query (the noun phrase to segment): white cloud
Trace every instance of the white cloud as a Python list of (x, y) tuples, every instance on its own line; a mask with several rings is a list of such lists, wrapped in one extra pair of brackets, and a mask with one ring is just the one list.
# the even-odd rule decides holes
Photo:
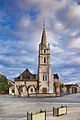
[(47, 39), (48, 43), (52, 44), (59, 45), (59, 41), (60, 42), (58, 38), (57, 36), (56, 38), (56, 35), (50, 31), (48, 32), (47, 33)]
[(28, 16), (27, 17), (25, 16), (20, 18), (22, 19), (18, 22), (19, 26), (23, 27), (26, 28), (24, 27), (29, 27), (30, 23), (31, 25), (30, 20)]
[(34, 58), (31, 57), (33, 56), (29, 56), (25, 55), (26, 56), (21, 56), (20, 60), (22, 63), (26, 63), (24, 62), (29, 63), (34, 62)]
[[(72, 4), (69, 8), (67, 13), (66, 16), (66, 20), (67, 22), (70, 26), (78, 26), (76, 25), (80, 26), (80, 21), (79, 23), (80, 19), (80, 6), (76, 4)], [(71, 24), (72, 25), (70, 25), (70, 24)]]
[(74, 38), (70, 40), (69, 39), (69, 44), (68, 44), (70, 48), (76, 48), (80, 49), (80, 38), (74, 37), (76, 38)]
[(74, 63), (76, 64), (80, 64), (80, 56), (75, 56), (73, 60)]
[(2, 64), (8, 65), (6, 66), (10, 65), (10, 66), (15, 64), (16, 62), (14, 58), (13, 60), (13, 57), (8, 56), (8, 57), (4, 55), (1, 55), (0, 58), (0, 62), (1, 60)]
[[(13, 41), (13, 39), (7, 41), (1, 42), (0, 40), (0, 46), (1, 44), (0, 51), (0, 55), (3, 54), (7, 54), (2, 58), (1, 56), (2, 61), (5, 60), (4, 63), (10, 64), (13, 66), (14, 65), (17, 67), (15, 68), (10, 68), (12, 69), (6, 68), (4, 70), (2, 64), (1, 66), (1, 71), (3, 71), (9, 76), (16, 76), (20, 73), (19, 72), (21, 73), (24, 67), (30, 67), (30, 69), (33, 73), (35, 70), (35, 63), (37, 66), (38, 59), (37, 61), (38, 56), (38, 52), (39, 46), (38, 46), (41, 41), (42, 29), (42, 23), (44, 15), (46, 19), (46, 23), (47, 39), (49, 44), (50, 42), (51, 50), (51, 60), (52, 68), (56, 70), (53, 71), (53, 74), (58, 68), (58, 73), (61, 73), (62, 77), (71, 75), (74, 71), (75, 75), (78, 71), (78, 68), (74, 66), (73, 67), (69, 65), (75, 65), (80, 64), (80, 59), (77, 51), (76, 48), (80, 49), (80, 31), (79, 33), (80, 25), (80, 6), (76, 4), (73, 0), (19, 0), (19, 2), (16, 1), (20, 10), (18, 13), (19, 15), (21, 11), (21, 16), (14, 22), (14, 26), (16, 26), (12, 33), (10, 31), (6, 31), (5, 29), (4, 33), (11, 35), (17, 36), (19, 38), (15, 38), (17, 42), (17, 43)], [(39, 12), (36, 16), (35, 20), (31, 20), (30, 16), (31, 15), (27, 14), (29, 10), (32, 10), (39, 11)], [(8, 54), (10, 55), (7, 59), (6, 56)], [(22, 68), (16, 70), (16, 69), (20, 67)], [(64, 67), (64, 66), (66, 66), (66, 71)], [(76, 77), (78, 78), (78, 73)], [(0, 28), (1, 30), (2, 32), (2, 28)], [(61, 72), (61, 68), (62, 66), (62, 70)], [(68, 78), (69, 80), (69, 77), (65, 77)], [(2, 21), (2, 20), (0, 21), (1, 23)], [(16, 12), (15, 10), (14, 13)], [(16, 72), (11, 72), (14, 71)]]
[(80, 19), (80, 6), (76, 5), (72, 5), (69, 10), (68, 17), (73, 20), (76, 19), (74, 20)]
[(52, 53), (56, 55), (57, 54), (61, 54), (65, 51), (63, 49), (58, 47), (59, 46), (53, 46), (55, 47), (51, 46), (51, 49)]
[(76, 30), (76, 31), (71, 32), (71, 37), (74, 37), (80, 32)]
[(58, 22), (56, 22), (55, 27), (55, 29), (59, 30), (63, 30), (64, 29), (64, 25), (62, 23)]
[(79, 86), (80, 84), (80, 79), (76, 79), (74, 80), (68, 81), (65, 83), (63, 84), (76, 84), (76, 82)]
[(63, 76), (69, 76), (76, 71), (75, 70), (74, 68), (64, 68), (64, 72), (63, 73), (62, 72)]

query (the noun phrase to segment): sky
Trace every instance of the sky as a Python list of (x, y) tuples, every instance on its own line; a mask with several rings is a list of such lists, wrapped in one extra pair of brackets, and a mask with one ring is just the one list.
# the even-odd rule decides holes
[(60, 78), (60, 81), (64, 83), (80, 83), (80, 0), (0, 0), (0, 73), (4, 74), (8, 79), (12, 80), (19, 75), (26, 69), (29, 69), (33, 74), (37, 74), (38, 66), (38, 55), (39, 45), (41, 41), (42, 32), (43, 26), (43, 18), (45, 17), (46, 30), (47, 38), (48, 43), (50, 44), (51, 54), (50, 59), (51, 57), (51, 69), (53, 74), (58, 74)]

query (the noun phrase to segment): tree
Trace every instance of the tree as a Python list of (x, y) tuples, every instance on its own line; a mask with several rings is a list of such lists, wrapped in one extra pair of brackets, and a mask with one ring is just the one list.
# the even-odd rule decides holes
[(58, 82), (60, 81), (54, 81), (54, 82), (55, 94), (57, 98), (57, 94)]
[(64, 84), (59, 81), (54, 81), (54, 85), (56, 97), (57, 95), (57, 90), (58, 86), (60, 89), (59, 93), (60, 91), (60, 96), (62, 96), (62, 89), (64, 85), (62, 85)]
[(9, 89), (8, 80), (9, 79), (5, 78), (7, 77), (1, 74), (0, 75), (0, 94), (8, 93), (8, 87)]

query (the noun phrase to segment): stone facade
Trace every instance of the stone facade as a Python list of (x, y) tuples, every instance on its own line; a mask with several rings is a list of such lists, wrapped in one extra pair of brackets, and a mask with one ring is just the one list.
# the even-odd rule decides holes
[(66, 94), (70, 94), (79, 93), (80, 92), (79, 89), (79, 85), (75, 84), (65, 84), (64, 87), (64, 93)]
[(34, 93), (38, 92), (37, 91), (38, 85), (37, 75), (32, 75), (28, 69), (27, 69), (21, 74), (19, 74), (21, 75), (16, 78), (14, 78), (15, 84), (15, 95), (25, 96), (29, 96), (29, 94)]
[(42, 36), (41, 43), (39, 45), (39, 56), (38, 60), (39, 58), (38, 69), (38, 73), (39, 87), (40, 85), (39, 89), (39, 93), (53, 93), (53, 74), (52, 76), (51, 71), (50, 56), (50, 46), (47, 41), (45, 27), (44, 25)]
[(8, 84), (10, 85), (9, 92), (10, 95), (14, 95), (15, 91), (15, 82), (10, 80), (8, 80)]

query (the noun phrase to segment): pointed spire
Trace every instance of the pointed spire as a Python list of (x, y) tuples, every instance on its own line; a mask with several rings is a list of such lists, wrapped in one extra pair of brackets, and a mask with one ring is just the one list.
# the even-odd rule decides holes
[(43, 24), (43, 29), (41, 42), (42, 45), (47, 45), (46, 33), (45, 26), (45, 19), (44, 17)]

